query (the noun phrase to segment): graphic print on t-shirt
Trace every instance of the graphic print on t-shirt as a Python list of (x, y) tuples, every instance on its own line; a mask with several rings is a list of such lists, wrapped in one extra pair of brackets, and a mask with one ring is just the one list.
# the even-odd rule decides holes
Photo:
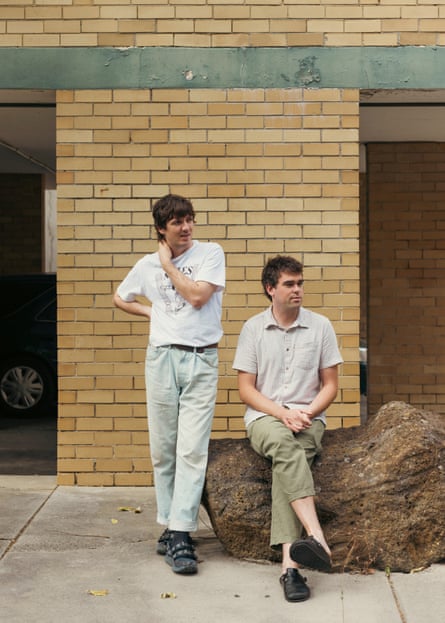
[[(156, 275), (156, 285), (165, 306), (165, 311), (168, 313), (176, 313), (183, 309), (186, 304), (186, 300), (177, 292), (167, 274), (164, 272), (161, 274)], [(193, 280), (194, 270), (194, 266), (177, 267), (182, 273), (192, 280)]]

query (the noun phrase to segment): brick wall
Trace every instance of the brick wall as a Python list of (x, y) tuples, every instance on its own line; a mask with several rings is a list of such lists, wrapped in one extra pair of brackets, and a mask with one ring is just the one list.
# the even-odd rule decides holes
[(334, 2), (330, 0), (300, 0), (257, 2), (215, 2), (208, 0), (200, 2), (179, 2), (175, 0), (159, 0), (155, 2), (139, 2), (104, 0), (80, 3), (73, 0), (48, 2), (44, 0), (2, 0), (0, 16), (0, 46), (21, 47), (82, 47), (171, 46), (207, 47), (332, 46), (439, 46), (445, 44), (445, 4), (420, 0), (393, 0), (387, 3), (376, 0), (353, 0)]
[(43, 271), (42, 242), (42, 179), (40, 175), (30, 174), (0, 174), (0, 269), (2, 274), (37, 273)]
[(441, 235), (445, 221), (444, 192), (445, 176), (444, 172), (445, 148), (444, 143), (400, 143), (396, 144), (372, 144), (368, 146), (369, 232), (369, 310), (368, 333), (369, 389), (368, 400), (371, 413), (390, 400), (403, 400), (416, 406), (441, 413), (445, 412), (445, 352), (444, 321), (442, 306), (445, 300), (444, 255), (444, 242)]
[(199, 215), (195, 238), (217, 240), (226, 251), (227, 277), (223, 317), (225, 334), (220, 347), (220, 377), (213, 436), (244, 436), (243, 414), (231, 365), (239, 331), (244, 320), (268, 305), (258, 280), (266, 257), (280, 252), (300, 256), (306, 265), (306, 305), (329, 316), (334, 323), (345, 362), (341, 372), (341, 392), (328, 414), (329, 427), (359, 424), (358, 355), (359, 311), (358, 187), (358, 90), (323, 89), (319, 90), (159, 90), (59, 91), (57, 98), (59, 345), (59, 483), (64, 484), (99, 485), (151, 484), (151, 466), (148, 453), (143, 366), (148, 327), (144, 320), (131, 318), (112, 306), (111, 297), (116, 286), (139, 257), (156, 249), (148, 201), (170, 191), (190, 196)]

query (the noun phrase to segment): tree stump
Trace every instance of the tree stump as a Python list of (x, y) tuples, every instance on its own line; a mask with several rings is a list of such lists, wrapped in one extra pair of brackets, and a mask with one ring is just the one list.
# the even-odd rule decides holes
[[(445, 559), (445, 417), (421, 410), (402, 402), (392, 402), (383, 406), (373, 418), (360, 427), (326, 430), (323, 440), (323, 451), (313, 468), (318, 513), (328, 542), (332, 550), (334, 571), (367, 571), (372, 568), (408, 572)], [(247, 439), (224, 439), (210, 441), (208, 468), (203, 500), (215, 533), (229, 554), (238, 558), (271, 561), (281, 560), (281, 555), (269, 548), (271, 469), (270, 462), (255, 454)]]

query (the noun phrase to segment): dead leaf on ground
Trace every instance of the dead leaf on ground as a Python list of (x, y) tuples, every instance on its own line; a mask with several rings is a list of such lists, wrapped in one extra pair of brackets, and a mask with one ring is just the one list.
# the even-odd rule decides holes
[(124, 506), (117, 509), (120, 511), (137, 513), (141, 513), (142, 511), (141, 507)]
[(419, 567), (411, 569), (410, 574), (418, 573), (419, 572), (423, 571), (428, 567), (424, 566), (420, 566), (422, 567)]
[(105, 596), (109, 594), (109, 591), (106, 589), (102, 590), (87, 590), (88, 594), (95, 596)]

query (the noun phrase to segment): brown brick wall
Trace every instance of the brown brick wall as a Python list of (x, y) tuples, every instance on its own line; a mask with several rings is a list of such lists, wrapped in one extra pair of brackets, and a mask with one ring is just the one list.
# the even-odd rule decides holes
[(443, 307), (445, 300), (444, 254), (445, 244), (442, 237), (445, 221), (445, 145), (441, 143), (398, 143), (394, 144), (372, 144), (368, 146), (369, 230), (369, 317), (368, 326), (369, 396), (369, 409), (372, 414), (384, 403), (394, 399), (403, 400), (421, 408), (430, 409), (441, 413), (445, 412), (445, 339)]
[(40, 175), (30, 174), (0, 174), (0, 274), (40, 273), (43, 269), (42, 242), (42, 179)]
[(445, 7), (442, 3), (419, 0), (383, 2), (379, 0), (352, 0), (335, 2), (331, 0), (271, 2), (266, 4), (260, 0), (243, 3), (233, 2), (216, 3), (210, 0), (199, 2), (179, 2), (175, 0), (160, 0), (153, 2), (94, 0), (90, 2), (31, 0), (14, 1), (2, 0), (0, 15), (0, 46), (36, 47), (118, 47), (130, 46), (246, 47), (329, 46), (402, 46), (417, 45), (432, 46), (445, 44)]
[(151, 467), (148, 454), (143, 365), (148, 328), (145, 320), (132, 319), (112, 306), (111, 297), (116, 286), (139, 257), (156, 249), (148, 201), (171, 191), (191, 197), (199, 215), (195, 238), (217, 240), (226, 251), (227, 277), (223, 317), (225, 335), (221, 341), (219, 386), (213, 436), (244, 436), (243, 413), (231, 367), (238, 334), (244, 320), (267, 305), (258, 279), (266, 257), (278, 253), (289, 253), (301, 258), (306, 266), (306, 305), (329, 316), (335, 325), (345, 363), (341, 371), (339, 400), (329, 409), (329, 427), (348, 426), (359, 423), (358, 360), (359, 294), (358, 203), (358, 90), (315, 89), (259, 90), (127, 90), (64, 91), (57, 94), (59, 345), (60, 430), (59, 437), (59, 482), (63, 484), (114, 485), (151, 483)]

